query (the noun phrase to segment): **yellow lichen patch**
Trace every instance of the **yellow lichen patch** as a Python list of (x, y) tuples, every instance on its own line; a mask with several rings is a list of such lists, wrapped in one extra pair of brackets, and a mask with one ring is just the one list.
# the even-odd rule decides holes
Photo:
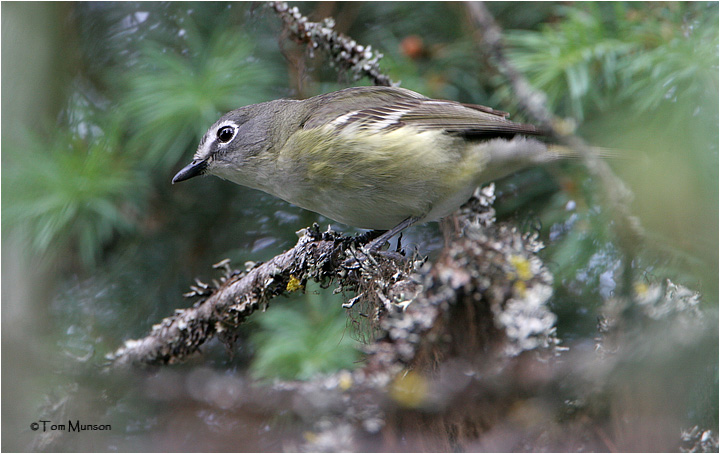
[(515, 272), (518, 278), (524, 281), (530, 280), (533, 276), (531, 269), (531, 265), (529, 261), (525, 258), (521, 256), (517, 255), (513, 255), (510, 259), (511, 264), (515, 267)]
[(527, 289), (527, 287), (524, 281), (518, 280), (513, 284), (513, 288), (516, 295), (520, 297), (524, 297), (526, 293)]
[(316, 439), (318, 438), (317, 434), (314, 433), (309, 431), (307, 431), (303, 433), (303, 435), (306, 441), (310, 443), (313, 443), (318, 440)]
[(642, 297), (646, 295), (649, 289), (648, 285), (642, 282), (638, 282), (634, 284), (634, 289), (635, 293), (637, 296)]
[(341, 390), (345, 391), (352, 387), (353, 383), (353, 379), (351, 373), (347, 371), (344, 371), (340, 373), (339, 381), (338, 385)]
[(392, 383), (390, 389), (390, 397), (401, 405), (405, 407), (415, 408), (419, 407), (427, 400), (429, 387), (426, 379), (416, 372), (408, 371), (407, 373), (399, 375)]
[(291, 275), (289, 280), (286, 286), (286, 291), (291, 293), (302, 289), (303, 287), (300, 280), (296, 277), (293, 275)]

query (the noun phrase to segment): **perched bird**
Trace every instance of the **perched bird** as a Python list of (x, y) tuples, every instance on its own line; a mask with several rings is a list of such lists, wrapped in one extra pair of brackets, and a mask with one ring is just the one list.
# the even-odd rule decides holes
[(508, 121), (506, 113), (482, 106), (428, 98), (408, 89), (383, 87), (355, 87), (302, 100), (282, 99), (243, 107), (225, 114), (205, 133), (191, 163), (177, 173), (171, 182), (175, 183), (203, 174), (212, 174), (239, 184), (264, 191), (303, 208), (316, 212), (341, 223), (365, 229), (390, 230), (384, 239), (414, 223), (436, 220), (448, 215), (469, 199), (476, 187), (524, 168), (555, 160), (563, 155), (531, 136), (543, 135), (535, 126)]

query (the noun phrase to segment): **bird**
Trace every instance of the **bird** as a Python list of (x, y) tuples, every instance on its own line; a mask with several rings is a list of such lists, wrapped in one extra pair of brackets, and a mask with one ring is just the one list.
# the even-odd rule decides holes
[(449, 215), (469, 199), (477, 187), (528, 167), (539, 165), (565, 157), (569, 154), (540, 140), (546, 135), (538, 126), (510, 121), (507, 113), (484, 106), (430, 98), (405, 88), (373, 86), (349, 88), (300, 100), (282, 99), (247, 106), (228, 112), (209, 128), (202, 138), (191, 162), (173, 177), (173, 184), (201, 175), (214, 175), (238, 184), (266, 192), (293, 204), (349, 226), (384, 231), (383, 241), (413, 224), (434, 221)]

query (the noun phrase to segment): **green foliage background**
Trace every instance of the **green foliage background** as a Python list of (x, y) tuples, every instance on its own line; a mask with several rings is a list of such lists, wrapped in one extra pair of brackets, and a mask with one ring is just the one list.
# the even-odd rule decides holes
[[(295, 231), (316, 221), (324, 225), (333, 222), (260, 193), (209, 177), (170, 187), (170, 178), (191, 156), (202, 134), (222, 113), (237, 107), (280, 97), (305, 97), (348, 86), (345, 77), (328, 68), (321, 55), (309, 56), (305, 49), (283, 39), (279, 20), (261, 5), (211, 2), (153, 3), (2, 3), (2, 83), (3, 395), (14, 394), (16, 402), (3, 401), (3, 416), (27, 422), (41, 397), (25, 387), (60, 385), (75, 373), (59, 356), (100, 358), (127, 339), (140, 336), (175, 308), (190, 305), (179, 297), (196, 276), (210, 280), (210, 265), (228, 256), (235, 264), (268, 259), (295, 243)], [(636, 195), (632, 210), (641, 218), (649, 239), (633, 266), (637, 282), (659, 282), (667, 278), (702, 291), (707, 310), (716, 309), (718, 286), (718, 10), (717, 3), (536, 3), (501, 2), (488, 4), (505, 30), (511, 60), (547, 98), (549, 108), (577, 124), (577, 131), (592, 144), (616, 148), (626, 157), (610, 162)], [(556, 308), (561, 338), (586, 340), (595, 334), (596, 309), (615, 289), (622, 254), (597, 193), (599, 189), (578, 164), (525, 171), (499, 182), (497, 210), (501, 218), (542, 234), (549, 246), (542, 254), (556, 276)], [(332, 14), (342, 32), (386, 54), (380, 66), (403, 86), (430, 96), (488, 105), (514, 113), (513, 120), (525, 121), (505, 83), (477, 49), (472, 26), (461, 3), (320, 3), (297, 4), (314, 21)], [(276, 307), (242, 332), (239, 353), (230, 359), (218, 344), (211, 347), (206, 359), (219, 368), (251, 368), (257, 376), (305, 377), (351, 365), (357, 358), (339, 301), (317, 288), (285, 308)], [(441, 242), (435, 226), (422, 226), (408, 233), (410, 241), (431, 254)], [(419, 53), (408, 49), (408, 37), (422, 37)], [(3, 449), (24, 449), (21, 441), (4, 442)]]

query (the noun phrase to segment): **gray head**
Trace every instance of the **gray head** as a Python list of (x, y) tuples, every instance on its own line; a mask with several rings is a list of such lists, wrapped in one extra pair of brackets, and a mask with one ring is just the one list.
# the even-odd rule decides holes
[(241, 175), (252, 170), (254, 159), (271, 147), (270, 128), (270, 118), (276, 109), (271, 105), (277, 101), (252, 105), (231, 111), (224, 115), (214, 124), (210, 127), (201, 140), (192, 162), (177, 173), (171, 183), (180, 182), (202, 174), (212, 174), (235, 181), (240, 171)]

